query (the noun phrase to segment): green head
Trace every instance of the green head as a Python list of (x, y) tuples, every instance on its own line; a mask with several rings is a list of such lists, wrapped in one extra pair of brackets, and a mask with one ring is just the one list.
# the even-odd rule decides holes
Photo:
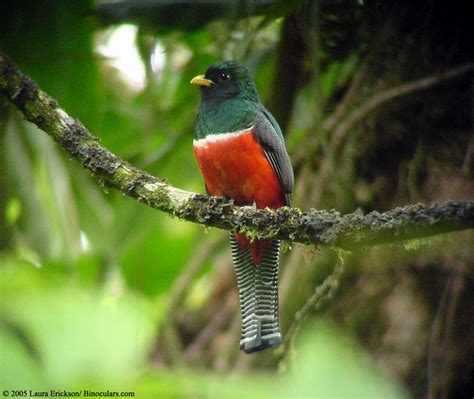
[(191, 80), (191, 84), (201, 87), (202, 97), (203, 101), (218, 102), (228, 99), (239, 98), (250, 101), (259, 102), (258, 94), (249, 70), (245, 66), (233, 61), (223, 61), (210, 65), (206, 71), (205, 75), (201, 75), (197, 76)]

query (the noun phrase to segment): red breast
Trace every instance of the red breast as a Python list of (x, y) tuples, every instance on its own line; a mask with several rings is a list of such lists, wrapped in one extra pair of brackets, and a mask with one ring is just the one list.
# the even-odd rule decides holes
[[(228, 133), (213, 135), (208, 135), (205, 139), (194, 140), (193, 146), (195, 155), (209, 193), (216, 196), (223, 196), (233, 199), (236, 205), (250, 205), (255, 203), (259, 209), (267, 207), (275, 209), (285, 205), (284, 197), (280, 183), (276, 174), (267, 159), (261, 146), (254, 136), (252, 127), (250, 129), (233, 133)], [(250, 243), (246, 236), (235, 234), (242, 248), (250, 246), (255, 264), (260, 264), (263, 247), (269, 244), (267, 240), (258, 241)]]

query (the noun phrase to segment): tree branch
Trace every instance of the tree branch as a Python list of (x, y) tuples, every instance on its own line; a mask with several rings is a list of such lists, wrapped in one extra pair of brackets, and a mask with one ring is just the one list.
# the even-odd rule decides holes
[(376, 94), (363, 103), (361, 106), (351, 112), (337, 127), (331, 134), (332, 147), (335, 151), (339, 148), (347, 133), (359, 122), (371, 112), (386, 103), (396, 98), (420, 91), (428, 89), (445, 81), (453, 79), (470, 73), (474, 73), (474, 63), (469, 63), (426, 77), (407, 83), (396, 86)]
[(312, 295), (307, 300), (302, 308), (296, 312), (293, 320), (288, 330), (285, 335), (284, 341), (279, 354), (280, 361), (286, 358), (287, 353), (291, 350), (295, 336), (302, 323), (311, 312), (316, 309), (319, 309), (326, 300), (331, 299), (334, 295), (339, 285), (340, 278), (343, 271), (343, 263), (342, 259), (339, 259), (330, 275), (319, 285), (315, 289)]
[(307, 212), (294, 208), (283, 207), (275, 211), (267, 209), (260, 210), (249, 207), (237, 207), (229, 200), (219, 197), (209, 197), (181, 190), (170, 185), (165, 180), (154, 177), (124, 161), (101, 146), (97, 137), (92, 136), (84, 126), (61, 109), (56, 101), (44, 92), (28, 77), (22, 74), (9, 57), (0, 54), (0, 95), (14, 105), (26, 118), (48, 134), (57, 142), (75, 159), (88, 169), (99, 182), (116, 189), (142, 203), (184, 220), (222, 229), (242, 232), (254, 238), (277, 238), (306, 244), (329, 245), (347, 249), (429, 236), (441, 233), (474, 228), (474, 201), (460, 201), (428, 205), (414, 204), (383, 213), (373, 212), (365, 216), (350, 214), (342, 216), (336, 211), (320, 211), (312, 209)]

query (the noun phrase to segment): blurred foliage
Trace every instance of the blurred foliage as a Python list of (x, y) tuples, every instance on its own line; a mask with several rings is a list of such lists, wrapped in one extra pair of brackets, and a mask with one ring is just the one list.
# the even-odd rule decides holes
[[(119, 282), (114, 279), (101, 288), (85, 289), (74, 279), (68, 278), (60, 269), (46, 273), (26, 262), (6, 258), (2, 260), (2, 272), (0, 305), (2, 309), (2, 328), (0, 338), (1, 359), (4, 366), (0, 379), (1, 388), (38, 390), (63, 389), (131, 390), (141, 397), (215, 397), (217, 391), (221, 397), (279, 397), (376, 396), (391, 398), (405, 398), (403, 391), (378, 373), (356, 343), (346, 338), (333, 326), (321, 323), (309, 327), (296, 348), (304, 347), (304, 354), (294, 366), (295, 372), (280, 376), (279, 382), (265, 375), (230, 377), (184, 371), (146, 370), (146, 357), (153, 339), (156, 324), (162, 315), (162, 301), (149, 301), (119, 286)], [(341, 373), (348, 381), (344, 384), (338, 384)]]
[(131, 22), (156, 32), (165, 33), (166, 31), (179, 29), (184, 30), (190, 30), (204, 27), (208, 23), (214, 20), (224, 19), (231, 20), (258, 15), (262, 15), (274, 18), (280, 17), (297, 8), (303, 1), (299, 0), (290, 2), (281, 0), (221, 0), (217, 1), (173, 0), (121, 0), (112, 2), (102, 1), (95, 6), (95, 13), (103, 25)]
[[(44, 134), (0, 101), (0, 385), (2, 389), (119, 389), (136, 391), (138, 397), (404, 397), (442, 394), (457, 398), (473, 389), (473, 263), (472, 232), (410, 245), (378, 248), (345, 256), (345, 269), (338, 294), (308, 320), (283, 362), (278, 351), (246, 356), (238, 353), (239, 314), (226, 234), (172, 219), (97, 184)], [(438, 1), (408, 3), (346, 0), (330, 1), (175, 2), (122, 0), (117, 2), (4, 0), (0, 4), (0, 51), (5, 52), (71, 115), (81, 120), (114, 153), (181, 188), (203, 193), (201, 178), (191, 151), (193, 127), (200, 94), (188, 82), (215, 60), (232, 58), (245, 62), (253, 72), (261, 96), (283, 126), (296, 174), (295, 205), (301, 207), (335, 208), (343, 212), (386, 210), (403, 203), (473, 198), (471, 92), (465, 78), (399, 99), (374, 111), (342, 135), (342, 145), (334, 146), (331, 140), (353, 110), (383, 90), (472, 61), (471, 22), (461, 4), (448, 5)], [(295, 246), (283, 255), (281, 285), (283, 327), (286, 332), (298, 309), (331, 272), (336, 258), (332, 251)]]

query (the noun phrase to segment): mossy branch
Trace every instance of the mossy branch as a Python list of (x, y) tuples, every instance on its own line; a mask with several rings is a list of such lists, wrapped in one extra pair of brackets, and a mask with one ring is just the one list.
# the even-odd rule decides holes
[(233, 206), (232, 201), (217, 197), (210, 197), (184, 191), (169, 185), (165, 180), (154, 177), (124, 161), (101, 146), (97, 137), (92, 136), (82, 124), (68, 115), (49, 95), (39, 89), (36, 83), (22, 73), (9, 57), (0, 54), (0, 95), (15, 106), (27, 119), (49, 135), (57, 142), (75, 159), (91, 172), (100, 183), (114, 188), (142, 203), (184, 220), (227, 230), (244, 232), (252, 237), (267, 238), (277, 238), (306, 244), (327, 245), (348, 249), (430, 236), (441, 233), (474, 228), (474, 201), (460, 201), (426, 205), (420, 204), (410, 205), (382, 213), (373, 212), (365, 216), (353, 214), (341, 215), (335, 211), (320, 211), (312, 209), (307, 212), (294, 208), (281, 208), (275, 211)]

